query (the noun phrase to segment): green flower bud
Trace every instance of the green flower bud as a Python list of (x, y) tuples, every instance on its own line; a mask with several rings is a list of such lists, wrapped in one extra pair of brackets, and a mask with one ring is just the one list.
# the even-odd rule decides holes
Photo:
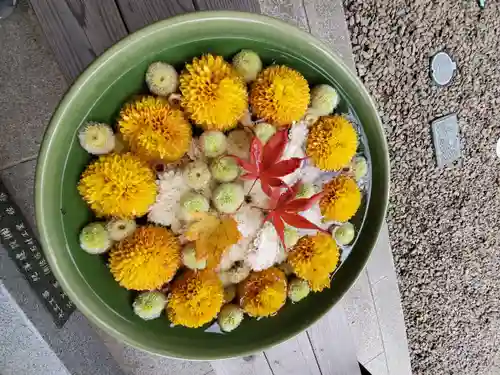
[(237, 54), (235, 55), (232, 61), (233, 66), (236, 71), (242, 76), (247, 83), (255, 80), (258, 75), (262, 69), (262, 62), (258, 54), (250, 50), (242, 50)]
[(234, 157), (227, 156), (221, 158), (215, 159), (212, 163), (210, 167), (211, 172), (214, 179), (220, 182), (230, 182), (234, 180), (238, 177), (240, 169)]
[(267, 143), (267, 141), (277, 132), (276, 127), (271, 124), (265, 122), (261, 122), (261, 123), (256, 124), (254, 130), (255, 134), (263, 144)]
[(204, 269), (207, 265), (207, 260), (205, 259), (197, 259), (196, 256), (196, 250), (194, 246), (195, 245), (189, 244), (185, 246), (184, 245), (184, 249), (182, 249), (182, 262), (186, 267), (191, 269), (194, 270), (200, 270)]
[(335, 229), (334, 233), (334, 237), (336, 241), (339, 245), (346, 245), (350, 244), (353, 240), (355, 236), (355, 230), (354, 225), (349, 222), (344, 223)]
[(144, 320), (151, 320), (159, 317), (161, 314), (166, 304), (167, 300), (164, 294), (158, 291), (148, 291), (139, 294), (135, 299), (133, 303), (133, 309), (135, 314)]
[(120, 241), (132, 234), (136, 228), (136, 221), (129, 219), (112, 219), (107, 223), (106, 228), (109, 234), (110, 238), (114, 241)]
[(225, 134), (219, 131), (213, 130), (211, 131), (206, 131), (201, 135), (200, 139), (200, 143), (202, 151), (206, 157), (210, 158), (214, 158), (219, 156), (225, 153), (227, 149), (227, 140)]
[(311, 91), (311, 107), (316, 115), (321, 116), (325, 116), (331, 114), (340, 102), (340, 98), (337, 91), (332, 87), (326, 84), (322, 84), (314, 87)]
[(238, 306), (234, 304), (229, 304), (224, 306), (223, 307), (218, 316), (218, 323), (222, 331), (226, 332), (230, 332), (237, 328), (243, 320), (244, 316), (243, 310)]
[(302, 279), (296, 278), (294, 278), (289, 282), (288, 287), (288, 295), (289, 299), (293, 302), (298, 302), (305, 298), (310, 292), (310, 288), (308, 282)]
[(145, 76), (145, 80), (148, 87), (150, 91), (154, 94), (161, 96), (167, 96), (172, 93), (176, 92), (179, 83), (178, 75), (174, 67), (166, 63), (158, 61), (151, 64), (148, 68)]
[(214, 191), (212, 196), (212, 200), (215, 207), (219, 212), (224, 213), (233, 213), (240, 207), (244, 200), (244, 193), (243, 188), (239, 185), (235, 183), (225, 183), (218, 186)]
[(95, 222), (89, 224), (83, 228), (81, 232), (79, 237), (80, 243), (81, 248), (85, 251), (90, 254), (101, 254), (107, 251), (112, 245), (112, 241), (106, 228), (105, 224), (100, 222)]
[(181, 215), (182, 219), (187, 220), (191, 220), (193, 214), (201, 212), (208, 212), (210, 205), (209, 201), (206, 197), (201, 194), (192, 192), (187, 192), (182, 198), (180, 203), (181, 207)]
[(207, 187), (211, 179), (211, 174), (207, 166), (204, 162), (200, 161), (196, 161), (190, 163), (184, 168), (183, 175), (184, 180), (189, 187), (195, 190), (201, 190)]

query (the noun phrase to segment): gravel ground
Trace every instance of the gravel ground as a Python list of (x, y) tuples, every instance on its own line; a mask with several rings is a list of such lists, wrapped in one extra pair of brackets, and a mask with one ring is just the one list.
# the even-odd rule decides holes
[[(500, 133), (500, 3), (486, 0), (486, 9), (481, 12), (475, 1), (387, 0), (344, 0), (358, 73), (378, 104), (388, 137), (392, 165), (391, 198), (388, 219), (394, 256), (399, 279), (414, 374), (490, 374), (492, 360), (500, 343), (500, 284), (499, 280), (500, 220), (500, 161), (495, 154), (495, 145)], [(429, 124), (432, 119), (457, 111), (461, 128), (462, 160), (458, 165), (437, 169)], [(458, 64), (458, 72), (450, 85), (443, 88), (434, 86), (429, 77), (429, 57), (441, 50), (447, 50)]]

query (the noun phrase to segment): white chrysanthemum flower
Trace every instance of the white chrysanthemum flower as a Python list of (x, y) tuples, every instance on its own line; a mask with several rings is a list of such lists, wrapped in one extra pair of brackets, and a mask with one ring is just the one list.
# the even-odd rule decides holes
[[(301, 212), (301, 215), (312, 223), (325, 230), (326, 230), (335, 222), (331, 221), (323, 222), (323, 215), (321, 214), (321, 210), (318, 203), (317, 203), (312, 206), (308, 210)], [(301, 237), (307, 235), (314, 235), (319, 231), (312, 229), (297, 229)]]
[(221, 271), (226, 271), (233, 267), (236, 262), (243, 261), (246, 257), (249, 248), (252, 242), (252, 238), (247, 238), (243, 237), (238, 243), (233, 245), (228, 249), (224, 253), (221, 259), (218, 269)]
[(260, 271), (269, 268), (279, 261), (278, 260), (283, 258), (283, 251), (280, 239), (274, 227), (270, 222), (266, 222), (258, 232), (249, 249), (245, 261), (253, 270)]
[(82, 127), (79, 131), (78, 136), (80, 144), (88, 153), (96, 155), (102, 155), (112, 152), (115, 146), (115, 136), (111, 127), (107, 124), (94, 122), (89, 122)]
[[(289, 159), (294, 157), (301, 158), (305, 158), (306, 156), (304, 148), (305, 148), (305, 144), (309, 130), (306, 123), (301, 121), (294, 124), (289, 131), (288, 142), (283, 154), (282, 159), (283, 160)], [(290, 186), (299, 180), (303, 175), (303, 168), (299, 168), (292, 173), (282, 178), (283, 181)]]
[(158, 192), (156, 201), (150, 208), (148, 215), (148, 220), (151, 222), (167, 226), (172, 225), (172, 227), (181, 227), (178, 219), (181, 197), (190, 189), (184, 181), (182, 172), (175, 170), (170, 170), (159, 175), (159, 179), (157, 180)]
[(246, 204), (245, 204), (232, 216), (236, 221), (238, 225), (238, 229), (243, 237), (253, 237), (257, 232), (262, 225), (264, 217), (262, 211), (259, 209)]
[(260, 181), (257, 181), (254, 186), (254, 180), (245, 180), (243, 188), (244, 188), (244, 192), (250, 199), (250, 204), (258, 207), (264, 209), (269, 209), (270, 200), (268, 196), (264, 193), (261, 187)]

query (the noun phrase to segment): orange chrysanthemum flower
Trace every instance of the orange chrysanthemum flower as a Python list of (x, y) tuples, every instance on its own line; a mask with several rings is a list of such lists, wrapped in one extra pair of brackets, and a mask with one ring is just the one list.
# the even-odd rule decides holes
[(190, 146), (192, 137), (192, 131), (191, 126), (184, 116), (182, 111), (171, 106), (165, 98), (159, 98), (151, 96), (144, 96), (132, 102), (125, 104), (120, 113), (118, 120), (118, 127), (120, 132), (128, 143), (133, 151), (142, 157), (151, 160), (162, 160), (166, 162), (171, 162), (179, 160), (188, 150)]
[(150, 290), (159, 288), (164, 284), (170, 281), (177, 271), (181, 264), (181, 249), (180, 244), (176, 236), (168, 229), (162, 227), (150, 226), (146, 226), (136, 229), (133, 234), (116, 244), (110, 251), (109, 264), (111, 272), (120, 285), (128, 289), (137, 290)]
[(241, 307), (251, 316), (256, 317), (265, 317), (274, 314), (285, 304), (287, 293), (287, 280), (285, 274), (276, 267), (272, 267), (259, 272), (253, 272), (242, 282), (238, 286), (238, 294), (240, 298)]
[(195, 123), (206, 130), (228, 130), (235, 127), (238, 121), (248, 109), (248, 102), (246, 84), (229, 63), (219, 56), (208, 54), (198, 58), (194, 58), (191, 64), (187, 64), (179, 79), (180, 83), (180, 90), (182, 94), (181, 106)]
[(147, 213), (149, 206), (155, 202), (157, 192), (154, 172), (142, 161), (136, 156), (129, 153), (123, 154), (110, 154), (101, 156), (95, 161), (89, 164), (81, 176), (78, 186), (79, 193), (98, 217), (107, 216), (112, 216), (120, 218), (130, 218), (142, 216)]
[(280, 65), (266, 68), (258, 75), (252, 86), (250, 96), (250, 101), (254, 114), (258, 117), (277, 126), (289, 125), (294, 121), (299, 121), (305, 114), (309, 104), (310, 96), (309, 88), (307, 80), (298, 72), (286, 66)]
[(314, 236), (308, 236), (302, 237), (289, 253), (288, 262), (297, 276), (308, 281), (312, 290), (317, 292), (329, 287), (331, 274), (335, 269), (339, 261), (340, 253), (336, 243), (331, 236), (323, 233), (319, 233)]
[(323, 170), (339, 170), (348, 165), (354, 156), (358, 147), (357, 134), (353, 126), (348, 120), (340, 115), (321, 117), (310, 130), (307, 141), (306, 153), (317, 167)]
[(221, 309), (224, 301), (224, 289), (216, 273), (210, 270), (196, 271), (189, 270), (180, 275), (172, 284), (171, 291), (167, 304), (167, 311), (168, 317), (174, 325), (180, 325), (191, 328), (197, 328), (209, 322), (215, 318)]
[(340, 175), (323, 186), (323, 195), (319, 203), (322, 215), (327, 219), (339, 222), (343, 222), (348, 220), (354, 216), (361, 204), (362, 194), (354, 179), (350, 177), (342, 175)]

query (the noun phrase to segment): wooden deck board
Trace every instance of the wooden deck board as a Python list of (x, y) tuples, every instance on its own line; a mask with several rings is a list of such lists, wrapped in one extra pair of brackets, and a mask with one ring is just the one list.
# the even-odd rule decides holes
[(260, 8), (258, 0), (194, 0), (195, 4), (199, 10), (233, 10), (250, 12), (255, 13), (260, 13)]
[(162, 19), (168, 18), (180, 14), (195, 11), (194, 3), (190, 0), (116, 0), (124, 21), (130, 33), (133, 32), (147, 25)]
[(66, 79), (70, 83), (99, 55), (116, 42), (127, 35), (127, 31), (114, 1), (88, 0), (84, 1), (76, 0), (30, 0), (31, 4), (50, 45), (57, 61)]

